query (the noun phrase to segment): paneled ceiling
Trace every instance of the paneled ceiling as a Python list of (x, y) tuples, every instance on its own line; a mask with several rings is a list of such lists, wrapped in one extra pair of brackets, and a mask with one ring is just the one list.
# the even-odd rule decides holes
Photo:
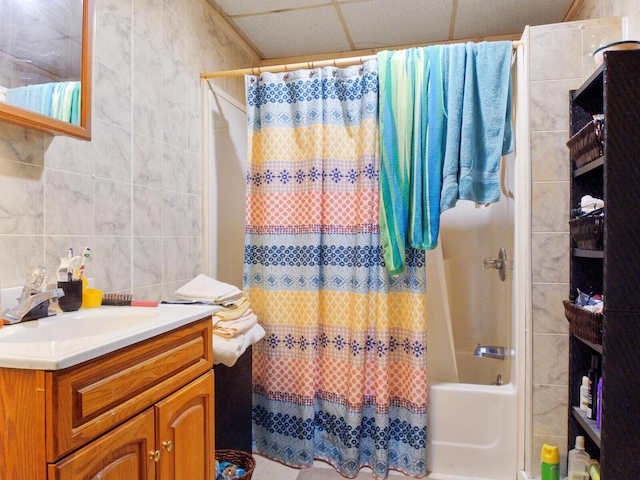
[(332, 53), (360, 52), (370, 50), (401, 48), (415, 45), (486, 39), (519, 38), (526, 26), (558, 23), (567, 19), (575, 0), (208, 0), (214, 7), (248, 43), (263, 60), (315, 56)]

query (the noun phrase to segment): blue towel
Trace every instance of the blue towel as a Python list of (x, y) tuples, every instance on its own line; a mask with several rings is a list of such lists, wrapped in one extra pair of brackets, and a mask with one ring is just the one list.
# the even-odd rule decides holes
[[(511, 65), (512, 43), (508, 41), (474, 43), (470, 42), (465, 45), (464, 84), (462, 95), (457, 96), (453, 86), (456, 82), (455, 77), (461, 69), (461, 52), (456, 50), (449, 52), (449, 78), (447, 105), (449, 118), (447, 123), (449, 128), (455, 128), (447, 136), (447, 147), (441, 204), (442, 211), (454, 206), (458, 198), (485, 204), (500, 201), (500, 181), (499, 177), (501, 157), (513, 151), (511, 99)], [(460, 125), (460, 136), (458, 170), (455, 176), (455, 146), (448, 141), (456, 136), (455, 125)], [(462, 101), (462, 114), (461, 123), (453, 119), (460, 111), (458, 101)], [(457, 175), (457, 195), (454, 195), (454, 184)]]

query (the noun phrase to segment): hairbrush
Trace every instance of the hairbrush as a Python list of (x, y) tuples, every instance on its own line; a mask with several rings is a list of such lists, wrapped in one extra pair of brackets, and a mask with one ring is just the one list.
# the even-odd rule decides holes
[(150, 307), (154, 307), (158, 306), (158, 301), (136, 301), (132, 299), (132, 294), (122, 293), (105, 293), (102, 300), (102, 305), (111, 306), (135, 306)]

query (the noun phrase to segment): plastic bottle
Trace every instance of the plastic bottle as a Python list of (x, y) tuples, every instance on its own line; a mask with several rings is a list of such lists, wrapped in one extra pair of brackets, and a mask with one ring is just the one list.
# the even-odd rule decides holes
[(591, 461), (589, 454), (585, 451), (584, 442), (584, 436), (576, 436), (575, 448), (568, 453), (568, 480), (589, 480), (590, 476), (589, 472)]
[(542, 448), (541, 455), (541, 480), (559, 480), (560, 471), (559, 464), (559, 456), (558, 447), (549, 445), (545, 443)]
[(582, 383), (580, 387), (580, 402), (579, 404), (580, 410), (586, 412), (588, 408), (588, 400), (589, 380), (588, 376), (582, 376)]
[(589, 383), (588, 398), (588, 406), (586, 414), (588, 419), (596, 420), (597, 414), (597, 386), (599, 375), (599, 357), (596, 355), (592, 355), (591, 360), (591, 367), (588, 372)]

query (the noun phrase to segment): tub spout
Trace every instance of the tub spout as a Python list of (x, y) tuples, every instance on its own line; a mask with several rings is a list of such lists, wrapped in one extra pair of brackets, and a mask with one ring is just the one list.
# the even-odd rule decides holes
[(503, 360), (507, 357), (511, 357), (514, 356), (514, 349), (507, 349), (501, 346), (479, 346), (475, 349), (474, 356), (479, 357), (485, 357)]

